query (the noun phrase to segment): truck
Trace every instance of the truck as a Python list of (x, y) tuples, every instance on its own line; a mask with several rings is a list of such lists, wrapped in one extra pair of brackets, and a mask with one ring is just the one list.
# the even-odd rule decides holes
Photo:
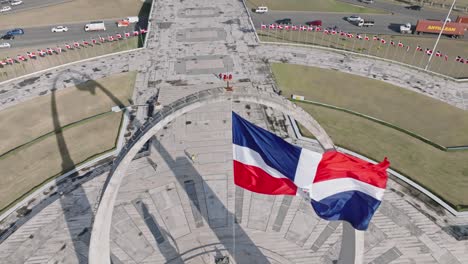
[(463, 23), (468, 24), (468, 16), (458, 16), (456, 20), (457, 23)]
[(460, 23), (464, 24), (465, 30), (465, 31), (468, 30), (468, 16), (458, 16), (456, 20), (457, 23)]
[(411, 34), (412, 32), (412, 27), (411, 23), (405, 23), (407, 24), (400, 25), (400, 33), (405, 34)]
[(367, 27), (374, 26), (375, 22), (371, 20), (368, 20), (362, 19), (356, 22), (358, 23), (356, 25), (360, 27)]
[(85, 25), (84, 30), (88, 32), (89, 31), (105, 31), (106, 29), (105, 25), (103, 21), (94, 21)]
[[(443, 21), (423, 20), (418, 20), (414, 33), (420, 35), (418, 34), (427, 33), (433, 33), (438, 34), (441, 30), (444, 23)], [(442, 33), (453, 38), (461, 38), (463, 37), (465, 32), (465, 28), (464, 24), (460, 23), (452, 22), (447, 22), (444, 29)]]

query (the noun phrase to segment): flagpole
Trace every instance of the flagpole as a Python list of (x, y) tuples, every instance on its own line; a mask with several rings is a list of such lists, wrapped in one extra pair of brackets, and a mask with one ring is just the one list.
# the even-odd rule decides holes
[(342, 221), (343, 230), (340, 254), (338, 260), (337, 264), (363, 264), (364, 246), (364, 231), (357, 230), (352, 227), (352, 225), (345, 221)]
[[(439, 33), (438, 37), (432, 50), (435, 51), (437, 48), (437, 46), (442, 34), (445, 27), (448, 19), (449, 19), (450, 15), (455, 4), (456, 0), (454, 0), (450, 8), (446, 18)], [(427, 63), (425, 67), (425, 70), (427, 70), (431, 61), (433, 54), (434, 53), (431, 53)]]
[(369, 55), (373, 45), (373, 42), (376, 40), (372, 39), (371, 41), (369, 37), (369, 43), (370, 41), (369, 47), (367, 53), (367, 55)]

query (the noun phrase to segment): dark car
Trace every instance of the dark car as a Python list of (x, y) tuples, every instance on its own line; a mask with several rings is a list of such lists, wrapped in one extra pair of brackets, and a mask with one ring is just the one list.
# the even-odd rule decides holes
[(306, 25), (313, 26), (322, 26), (322, 21), (320, 20), (313, 20), (315, 21), (310, 21), (306, 22)]
[(422, 7), (422, 6), (417, 5), (413, 5), (411, 6), (407, 6), (406, 8), (411, 10), (420, 11), (421, 11)]
[(6, 35), (22, 35), (24, 34), (24, 30), (19, 28), (15, 29), (14, 29), (7, 32)]
[(4, 35), (0, 38), (6, 40), (14, 39), (14, 35), (8, 34)]
[(284, 19), (283, 19), (275, 21), (277, 24), (291, 24), (291, 20), (290, 18), (286, 18)]

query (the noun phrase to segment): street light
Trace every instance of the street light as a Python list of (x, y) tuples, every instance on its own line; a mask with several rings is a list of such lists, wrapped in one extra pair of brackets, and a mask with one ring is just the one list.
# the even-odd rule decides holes
[(452, 10), (455, 4), (456, 0), (454, 0), (450, 8), (446, 18), (443, 24), (440, 32), (439, 33), (438, 37), (436, 41), (433, 49), (432, 50), (433, 52), (431, 53), (427, 63), (425, 67), (425, 70), (427, 70), (429, 66), (429, 65), (437, 46), (447, 22), (450, 16)]

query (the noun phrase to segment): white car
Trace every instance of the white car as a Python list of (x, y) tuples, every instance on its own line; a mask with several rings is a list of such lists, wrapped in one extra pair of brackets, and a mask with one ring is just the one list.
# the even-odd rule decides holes
[(359, 16), (355, 15), (350, 15), (352, 16), (347, 17), (347, 21), (350, 22), (357, 22), (363, 19)]
[(1, 8), (0, 11), (1, 12), (6, 12), (11, 10), (11, 7), (9, 6), (5, 6)]
[(23, 3), (23, 1), (19, 0), (13, 0), (13, 2), (12, 0), (10, 4), (13, 6), (19, 5)]
[(0, 48), (9, 48), (12, 46), (8, 43), (1, 43), (0, 46)]
[(267, 13), (268, 11), (268, 7), (264, 6), (260, 6), (259, 8), (258, 6), (255, 10), (255, 13)]
[(64, 26), (59, 26), (52, 28), (51, 31), (54, 32), (67, 32), (68, 30), (68, 28)]

